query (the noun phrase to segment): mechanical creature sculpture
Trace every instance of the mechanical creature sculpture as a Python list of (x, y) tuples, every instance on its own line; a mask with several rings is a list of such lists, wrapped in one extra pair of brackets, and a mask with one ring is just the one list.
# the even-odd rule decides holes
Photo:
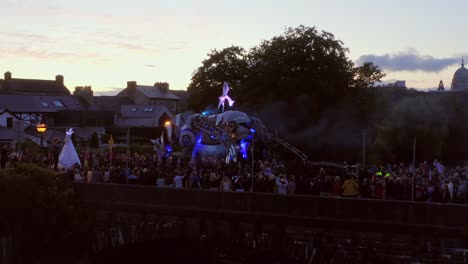
[[(246, 113), (238, 111), (224, 111), (224, 104), (227, 99), (229, 106), (233, 106), (234, 102), (228, 95), (230, 87), (226, 81), (223, 85), (223, 93), (219, 100), (218, 110), (222, 105), (222, 113), (212, 115), (198, 114), (189, 115), (186, 119), (182, 114), (176, 115), (175, 130), (176, 138), (178, 138), (178, 142), (186, 152), (191, 152), (192, 162), (200, 158), (207, 157), (211, 157), (224, 158), (226, 163), (238, 161), (238, 154), (242, 154), (242, 158), (247, 159), (250, 146), (255, 142), (261, 141), (267, 144), (276, 143), (287, 149), (296, 155), (305, 163), (309, 162), (307, 156), (302, 152), (281, 139), (268, 132), (262, 122), (258, 119), (253, 117), (249, 117)], [(172, 152), (172, 137), (174, 136), (172, 132), (172, 124), (165, 123), (167, 134), (163, 133), (159, 139), (155, 140), (151, 140), (155, 146), (154, 149), (160, 158), (169, 157)]]
[[(208, 116), (199, 114), (195, 114), (189, 117), (184, 121), (179, 124), (180, 129), (179, 144), (185, 148), (193, 149), (192, 154), (192, 159), (205, 156), (213, 156), (220, 157), (224, 156), (227, 164), (231, 161), (237, 162), (237, 154), (241, 151), (247, 151), (249, 145), (256, 130), (252, 127), (251, 120), (245, 113), (237, 111), (227, 111), (220, 114)], [(241, 146), (241, 141), (243, 144), (243, 149)]]

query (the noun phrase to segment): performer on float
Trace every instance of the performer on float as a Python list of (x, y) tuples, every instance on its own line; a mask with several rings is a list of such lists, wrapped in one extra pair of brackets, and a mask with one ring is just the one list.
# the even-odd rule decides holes
[(222, 112), (224, 112), (225, 101), (227, 100), (230, 107), (232, 107), (233, 106), (235, 101), (231, 99), (228, 93), (231, 88), (229, 86), (228, 82), (224, 81), (223, 84), (223, 92), (221, 96), (220, 95), (219, 100), (218, 109), (221, 105), (222, 107)]
[(58, 167), (64, 169), (69, 169), (75, 165), (76, 164), (81, 165), (81, 163), (75, 148), (71, 137), (74, 132), (72, 128), (71, 128), (67, 131), (66, 132), (65, 143), (62, 148), (59, 158)]

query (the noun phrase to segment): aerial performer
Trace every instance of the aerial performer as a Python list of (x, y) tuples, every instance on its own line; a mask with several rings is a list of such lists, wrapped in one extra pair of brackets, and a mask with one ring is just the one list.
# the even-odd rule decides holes
[(223, 92), (221, 96), (219, 97), (219, 101), (218, 108), (218, 110), (221, 105), (222, 107), (222, 112), (224, 112), (225, 101), (227, 100), (230, 107), (232, 107), (233, 106), (235, 101), (231, 99), (228, 93), (231, 88), (229, 86), (228, 82), (224, 81), (223, 84)]

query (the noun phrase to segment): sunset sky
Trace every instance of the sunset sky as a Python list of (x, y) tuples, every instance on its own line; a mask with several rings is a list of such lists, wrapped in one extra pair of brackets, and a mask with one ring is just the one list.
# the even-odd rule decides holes
[(255, 0), (222, 1), (196, 0), (135, 0), (131, 1), (113, 0), (85, 0), (75, 1), (53, 0), (0, 0), (1, 21), (0, 26), (0, 72), (10, 71), (15, 78), (54, 79), (57, 74), (64, 74), (66, 86), (71, 90), (78, 85), (91, 85), (98, 94), (111, 94), (117, 88), (124, 88), (130, 79), (142, 84), (150, 85), (157, 81), (169, 82), (171, 89), (186, 89), (194, 72), (212, 49), (221, 49), (235, 44), (248, 49), (271, 37), (281, 34), (286, 27), (295, 27), (299, 25), (313, 26), (332, 33), (350, 50), (349, 57), (357, 63), (367, 60), (372, 60), (383, 68), (387, 75), (386, 80), (406, 80), (409, 87), (424, 89), (436, 87), (440, 79), (449, 87), (454, 72), (460, 65), (462, 55), (468, 57), (468, 38), (466, 20), (468, 13), (468, 1), (462, 0), (437, 1), (433, 0), (394, 0), (390, 1), (368, 0), (351, 1), (345, 0), (291, 0), (287, 1)]

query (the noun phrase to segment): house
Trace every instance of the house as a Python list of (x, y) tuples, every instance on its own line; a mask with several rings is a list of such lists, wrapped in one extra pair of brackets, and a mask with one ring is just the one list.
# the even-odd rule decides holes
[(18, 116), (11, 112), (7, 110), (0, 110), (0, 126), (5, 127), (11, 129), (13, 129), (14, 124), (15, 120), (16, 122), (20, 120), (21, 120)]
[(23, 95), (27, 94), (38, 95), (70, 95), (69, 91), (64, 84), (64, 77), (61, 75), (57, 75), (54, 80), (48, 80), (26, 79), (12, 78), (12, 73), (8, 71), (4, 73), (4, 79), (0, 79), (0, 94), (19, 94)]
[(126, 97), (133, 101), (135, 105), (136, 104), (157, 106), (164, 105), (173, 113), (178, 113), (178, 103), (181, 99), (171, 91), (169, 89), (169, 83), (164, 83), (156, 82), (153, 86), (141, 85), (137, 85), (137, 81), (127, 81), (127, 87), (117, 94), (118, 97)]
[(147, 127), (152, 128), (159, 127), (163, 127), (166, 122), (174, 122), (174, 116), (165, 105), (153, 106), (155, 105), (143, 105), (140, 104), (136, 105), (121, 105), (121, 114), (117, 121), (116, 125), (119, 127)]
[(25, 122), (25, 127), (34, 126), (41, 121), (47, 122), (48, 125), (55, 126), (55, 122), (54, 115), (59, 112), (80, 108), (80, 99), (71, 97), (69, 91), (64, 84), (64, 77), (61, 75), (57, 75), (54, 80), (47, 80), (27, 79), (13, 78), (11, 72), (4, 72), (4, 79), (0, 79), (0, 111), (7, 111)]
[(24, 142), (24, 124), (20, 118), (13, 113), (12, 113), (7, 110), (3, 110), (5, 111), (0, 111), (0, 142), (5, 143), (9, 143), (10, 145), (15, 142)]
[(36, 128), (37, 123), (44, 122), (47, 126), (47, 131), (42, 135), (46, 142), (55, 138), (62, 139), (65, 135), (65, 130), (71, 127), (75, 128), (75, 136), (86, 141), (95, 133), (102, 136), (107, 130), (122, 133), (133, 127), (135, 133), (140, 132), (156, 136), (164, 130), (164, 122), (169, 121), (174, 122), (174, 115), (179, 109), (179, 102), (181, 98), (169, 90), (169, 83), (156, 83), (152, 86), (137, 85), (136, 82), (128, 82), (127, 87), (116, 96), (94, 96), (92, 86), (82, 86), (76, 87), (72, 95), (64, 83), (63, 75), (57, 75), (54, 80), (42, 80), (13, 78), (11, 72), (5, 72), (4, 79), (0, 79), (0, 123), (5, 139), (11, 141), (10, 136), (18, 134), (14, 128), (16, 121), (21, 121), (28, 138), (38, 139)]
[(10, 148), (15, 141), (15, 134), (14, 130), (6, 128), (7, 127), (0, 126), (0, 147), (3, 147), (4, 144), (7, 144)]
[(177, 104), (177, 113), (182, 113), (189, 110), (188, 107), (188, 95), (189, 95), (187, 90), (172, 90), (171, 92), (180, 98), (180, 99)]

